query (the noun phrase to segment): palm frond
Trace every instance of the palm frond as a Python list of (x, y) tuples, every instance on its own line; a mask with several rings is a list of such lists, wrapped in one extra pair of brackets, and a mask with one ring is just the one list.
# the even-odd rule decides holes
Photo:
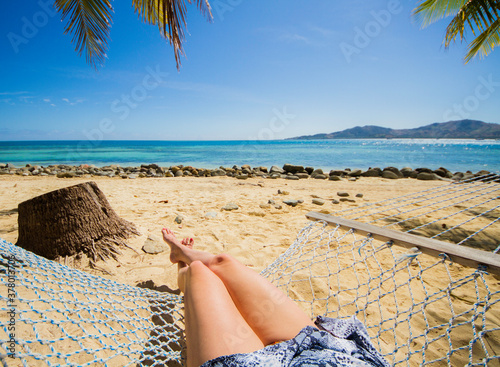
[(496, 19), (490, 26), (490, 27), (484, 30), (469, 46), (467, 55), (465, 57), (465, 63), (469, 62), (470, 60), (478, 55), (481, 59), (486, 56), (492, 52), (494, 48), (500, 44), (500, 19)]
[(468, 52), (464, 59), (466, 64), (477, 55), (485, 56), (489, 54), (494, 48), (500, 44), (498, 22), (500, 11), (500, 0), (425, 0), (414, 10), (414, 15), (421, 20), (424, 27), (437, 20), (447, 16), (454, 16), (447, 28), (446, 35), (443, 42), (446, 49), (459, 35), (461, 42), (465, 39), (467, 30), (477, 37), (469, 45)]
[(133, 6), (136, 12), (143, 21), (149, 24), (157, 25), (162, 35), (173, 47), (178, 70), (181, 63), (181, 55), (184, 54), (182, 46), (185, 39), (186, 17), (186, 3), (196, 2), (197, 6), (202, 13), (210, 20), (212, 19), (211, 9), (208, 0), (133, 0)]
[(467, 26), (475, 36), (476, 31), (482, 32), (490, 26), (498, 17), (498, 12), (495, 6), (496, 1), (486, 1), (477, 0), (473, 1), (470, 1), (461, 8), (451, 22), (448, 27), (445, 41), (445, 45), (448, 46), (450, 42), (454, 40), (459, 33), (462, 41), (464, 38), (464, 30)]
[(440, 19), (441, 19), (450, 15), (455, 15), (469, 0), (424, 0), (426, 1), (421, 1), (420, 5), (414, 10), (413, 15), (421, 22), (423, 27), (426, 27)]
[(65, 32), (73, 35), (72, 42), (76, 44), (75, 48), (80, 55), (85, 51), (87, 63), (91, 64), (95, 68), (103, 64), (106, 57), (106, 52), (111, 24), (111, 15), (113, 9), (109, 0), (55, 0), (55, 7), (61, 14), (62, 19), (67, 21)]

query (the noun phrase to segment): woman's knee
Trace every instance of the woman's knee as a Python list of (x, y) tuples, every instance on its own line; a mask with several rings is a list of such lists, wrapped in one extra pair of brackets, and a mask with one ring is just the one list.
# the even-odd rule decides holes
[(207, 268), (201, 261), (195, 260), (197, 261), (192, 261), (188, 268), (191, 273), (194, 272), (202, 272), (208, 269)]
[(236, 260), (230, 255), (226, 254), (217, 254), (219, 255), (214, 255), (214, 256), (210, 261), (208, 265), (211, 269), (218, 267), (223, 266), (230, 263), (232, 263)]
[(186, 290), (191, 290), (199, 284), (207, 284), (212, 278), (212, 271), (204, 264), (200, 261), (193, 261), (187, 268), (186, 272), (185, 281), (186, 286), (185, 287)]
[(201, 277), (205, 277), (206, 272), (210, 271), (205, 264), (204, 264), (200, 261), (193, 261), (187, 268), (187, 278), (191, 281), (194, 279)]

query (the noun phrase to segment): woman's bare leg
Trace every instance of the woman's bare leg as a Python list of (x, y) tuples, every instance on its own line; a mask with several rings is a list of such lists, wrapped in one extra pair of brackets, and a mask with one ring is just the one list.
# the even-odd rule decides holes
[(215, 256), (209, 267), (223, 282), (228, 290), (236, 306), (247, 322), (265, 345), (290, 339), (296, 336), (303, 327), (315, 325), (300, 307), (277, 288), (259, 274), (245, 266), (231, 256), (223, 254)]
[[(176, 264), (178, 264), (178, 285), (180, 290), (184, 293), (185, 285), (185, 276), (183, 270), (183, 268), (187, 267), (187, 264), (181, 261), (180, 261)], [(193, 238), (185, 238), (180, 242), (185, 246), (191, 248), (193, 248), (194, 241)]]
[(170, 230), (164, 228), (163, 233), (164, 240), (171, 246), (171, 262), (177, 262), (182, 261), (188, 265), (195, 261), (200, 261), (222, 281), (240, 313), (260, 339), (265, 346), (277, 342), (290, 339), (297, 335), (300, 330), (306, 326), (315, 326), (311, 320), (292, 300), (287, 297), (278, 289), (259, 274), (248, 268), (229, 255), (215, 255), (200, 251), (184, 246), (178, 241)]
[(238, 353), (248, 353), (264, 348), (263, 344), (245, 321), (236, 307), (222, 281), (200, 261), (193, 261), (190, 265), (182, 269), (180, 273), (184, 276), (185, 291), (184, 295), (185, 309), (185, 318), (187, 353), (187, 366), (199, 366), (209, 360), (220, 356)]
[[(248, 353), (263, 348), (263, 344), (245, 321), (237, 309), (222, 281), (202, 263), (198, 261), (191, 262), (189, 267), (185, 262), (178, 261), (178, 277), (179, 287), (184, 293), (186, 338), (187, 348), (187, 366), (199, 366), (209, 360), (220, 356), (238, 353)], [(192, 249), (194, 240), (186, 238), (179, 245)]]

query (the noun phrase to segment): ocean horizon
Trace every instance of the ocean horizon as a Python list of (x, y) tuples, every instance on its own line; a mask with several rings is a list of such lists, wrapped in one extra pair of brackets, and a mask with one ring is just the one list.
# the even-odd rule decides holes
[(432, 169), (444, 167), (452, 171), (474, 171), (487, 170), (493, 172), (500, 172), (500, 140), (448, 139), (333, 139), (331, 140), (208, 140), (186, 141), (138, 140), (93, 140), (43, 141), (0, 141), (0, 163), (8, 163), (18, 166), (33, 164), (45, 166), (56, 164), (77, 165), (82, 164), (93, 164), (100, 167), (115, 164), (125, 167), (154, 163), (161, 166), (188, 165), (200, 168), (214, 168), (248, 164), (253, 167), (262, 166), (282, 165), (288, 163), (325, 169), (367, 169), (371, 167), (383, 167), (393, 166), (399, 168), (407, 167), (416, 168), (424, 167)]

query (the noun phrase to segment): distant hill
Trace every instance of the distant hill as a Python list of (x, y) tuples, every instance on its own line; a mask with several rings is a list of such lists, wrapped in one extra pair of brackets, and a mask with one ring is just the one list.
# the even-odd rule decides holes
[(408, 138), (437, 138), (460, 139), (500, 139), (500, 124), (494, 123), (487, 123), (475, 120), (461, 120), (457, 121), (452, 121), (441, 123), (436, 123), (412, 129), (394, 129), (368, 125), (368, 126), (350, 128), (342, 131), (325, 134), (319, 134), (302, 136), (286, 139), (289, 140), (304, 140), (327, 139), (345, 139)]

